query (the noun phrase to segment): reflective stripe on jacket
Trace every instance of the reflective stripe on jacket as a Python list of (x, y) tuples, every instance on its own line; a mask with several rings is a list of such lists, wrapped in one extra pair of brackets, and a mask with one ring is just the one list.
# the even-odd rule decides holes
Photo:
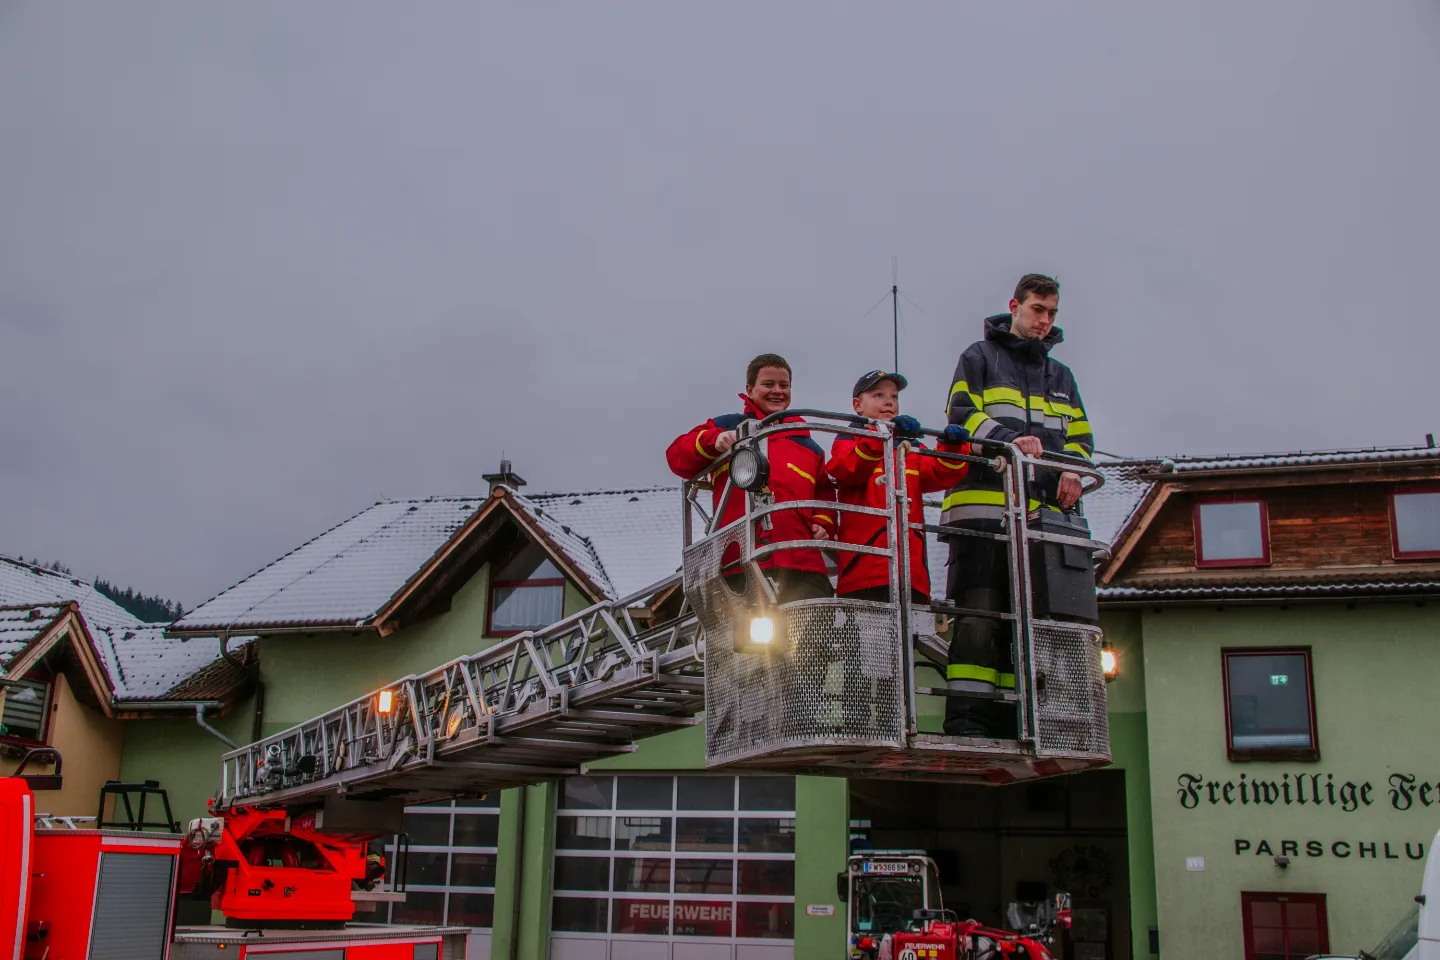
[[(888, 498), (883, 460), (884, 446), (880, 439), (837, 436), (826, 469), (835, 482), (840, 503), (884, 509)], [(966, 474), (969, 464), (910, 453), (906, 458), (906, 475), (910, 523), (924, 523), (923, 494), (945, 490)], [(838, 551), (839, 576), (836, 591), (841, 595), (872, 587), (889, 585), (889, 560), (880, 556)], [(883, 517), (842, 512), (840, 516), (839, 541), (846, 543), (888, 548), (887, 525)], [(924, 533), (913, 530), (909, 548), (912, 587), (927, 597), (931, 595)], [(969, 444), (959, 446), (940, 444), (940, 450), (949, 453), (969, 453)]]
[[(1073, 373), (1062, 363), (1049, 356), (1051, 348), (1063, 341), (1063, 332), (1055, 326), (1043, 341), (1025, 340), (1010, 332), (1011, 317), (1007, 312), (985, 320), (985, 339), (969, 346), (959, 358), (948, 401), (948, 422), (963, 425), (975, 438), (1010, 442), (1025, 434), (1039, 438), (1045, 450), (1091, 458), (1094, 447), (1093, 435)], [(998, 520), (1003, 514), (1004, 495), (1001, 477), (988, 467), (977, 467), (947, 493), (943, 505), (942, 523), (970, 525), (977, 522)], [(1055, 499), (1059, 471), (1044, 468), (1030, 484), (1031, 511)]]

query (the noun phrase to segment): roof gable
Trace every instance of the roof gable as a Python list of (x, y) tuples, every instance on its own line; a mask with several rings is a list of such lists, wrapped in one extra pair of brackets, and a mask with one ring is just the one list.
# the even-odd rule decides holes
[[(223, 673), (227, 683), (215, 686), (213, 699), (225, 699), (246, 685), (243, 672), (221, 657), (220, 641), (213, 639), (182, 641), (164, 636), (165, 624), (143, 622), (83, 581), (0, 555), (0, 670), (4, 670), (68, 609), (75, 610), (78, 638), (99, 670), (97, 698), (104, 702), (115, 702), (172, 699), (172, 689), (200, 670)], [(217, 660), (224, 668), (213, 667)]]

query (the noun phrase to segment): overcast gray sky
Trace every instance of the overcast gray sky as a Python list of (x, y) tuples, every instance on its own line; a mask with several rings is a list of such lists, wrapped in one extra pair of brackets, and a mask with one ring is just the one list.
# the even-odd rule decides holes
[(905, 409), (937, 424), (955, 358), (1029, 269), (1058, 274), (1067, 342), (1056, 354), (1077, 371), (1102, 449), (1123, 454), (1255, 451), (1422, 442), (1434, 417), (1440, 146), (1440, 5), (1430, 1), (998, 4), (257, 2), (0, 0), (0, 552), (48, 558), (193, 605), (380, 497), (480, 492), (504, 450), (535, 489), (591, 489), (665, 482), (664, 444), (705, 416), (734, 409), (750, 355), (776, 349), (795, 364), (797, 404), (841, 408), (858, 373), (892, 363), (888, 309), (860, 318), (890, 285), (892, 254), (909, 297), (899, 365), (911, 378)]

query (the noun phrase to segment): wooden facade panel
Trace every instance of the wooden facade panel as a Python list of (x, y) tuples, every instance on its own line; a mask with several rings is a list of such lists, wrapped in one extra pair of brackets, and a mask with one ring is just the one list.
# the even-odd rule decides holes
[[(1392, 558), (1389, 499), (1393, 483), (1350, 483), (1318, 486), (1291, 485), (1234, 490), (1235, 499), (1263, 499), (1268, 506), (1271, 562), (1268, 570), (1323, 570), (1327, 568), (1382, 567), (1411, 568), (1416, 563)], [(1217, 497), (1216, 490), (1199, 494), (1176, 489), (1114, 581), (1117, 585), (1132, 578), (1196, 573), (1194, 509), (1197, 498)]]

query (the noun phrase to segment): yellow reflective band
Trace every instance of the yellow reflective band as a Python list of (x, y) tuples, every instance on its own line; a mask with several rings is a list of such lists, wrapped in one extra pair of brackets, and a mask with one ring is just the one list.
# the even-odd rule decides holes
[(1081, 445), (1073, 442), (1065, 444), (1063, 450), (1066, 452), (1074, 453), (1086, 459), (1091, 459), (1090, 453)]
[(982, 395), (983, 403), (988, 404), (1002, 402), (1011, 403), (1021, 407), (1025, 407), (1025, 399), (1018, 389), (1006, 387), (992, 387), (984, 390)]
[(814, 477), (799, 468), (793, 463), (787, 462), (787, 467), (803, 477), (813, 484), (816, 482)]
[(823, 521), (833, 523), (833, 519), (830, 516), (821, 514), (814, 514), (812, 517), (813, 520)]
[(980, 425), (990, 418), (982, 411), (978, 411), (968, 417), (964, 425), (966, 430), (973, 436)]
[(701, 444), (699, 435), (697, 435), (695, 446), (697, 452), (703, 457), (712, 460), (717, 458), (718, 454), (713, 455), (705, 452), (705, 451)]
[(1077, 420), (1082, 420), (1086, 419), (1086, 414), (1082, 409), (1066, 404), (1052, 402), (1048, 404), (1050, 411), (1058, 415), (1068, 417)]
[(969, 466), (964, 462), (957, 462), (936, 458), (937, 462), (944, 467), (953, 470), (961, 470)]
[(1071, 420), (1067, 425), (1067, 437), (1089, 434), (1093, 432), (1087, 420), (1081, 419)]
[(871, 461), (878, 461), (882, 458), (879, 456), (872, 456), (862, 451), (857, 443), (854, 448), (855, 453), (862, 458)]
[(983, 406), (983, 402), (981, 397), (971, 391), (966, 381), (958, 381), (951, 387), (950, 396), (951, 401), (957, 393), (965, 393), (971, 401), (973, 406), (979, 408)]
[(975, 489), (968, 489), (954, 492), (945, 497), (942, 506), (944, 510), (955, 506), (970, 505), (982, 505), (1005, 506), (1005, 495), (1003, 491), (998, 491)]
[(996, 669), (969, 664), (948, 664), (946, 672), (947, 680), (973, 680), (998, 685), (1001, 675)]
[(1015, 674), (1002, 672), (998, 674), (999, 679), (998, 686), (1003, 689), (1014, 689), (1016, 685), (1015, 678)]
[(907, 469), (906, 472), (907, 475), (915, 476), (919, 476), (919, 471), (915, 470)]

